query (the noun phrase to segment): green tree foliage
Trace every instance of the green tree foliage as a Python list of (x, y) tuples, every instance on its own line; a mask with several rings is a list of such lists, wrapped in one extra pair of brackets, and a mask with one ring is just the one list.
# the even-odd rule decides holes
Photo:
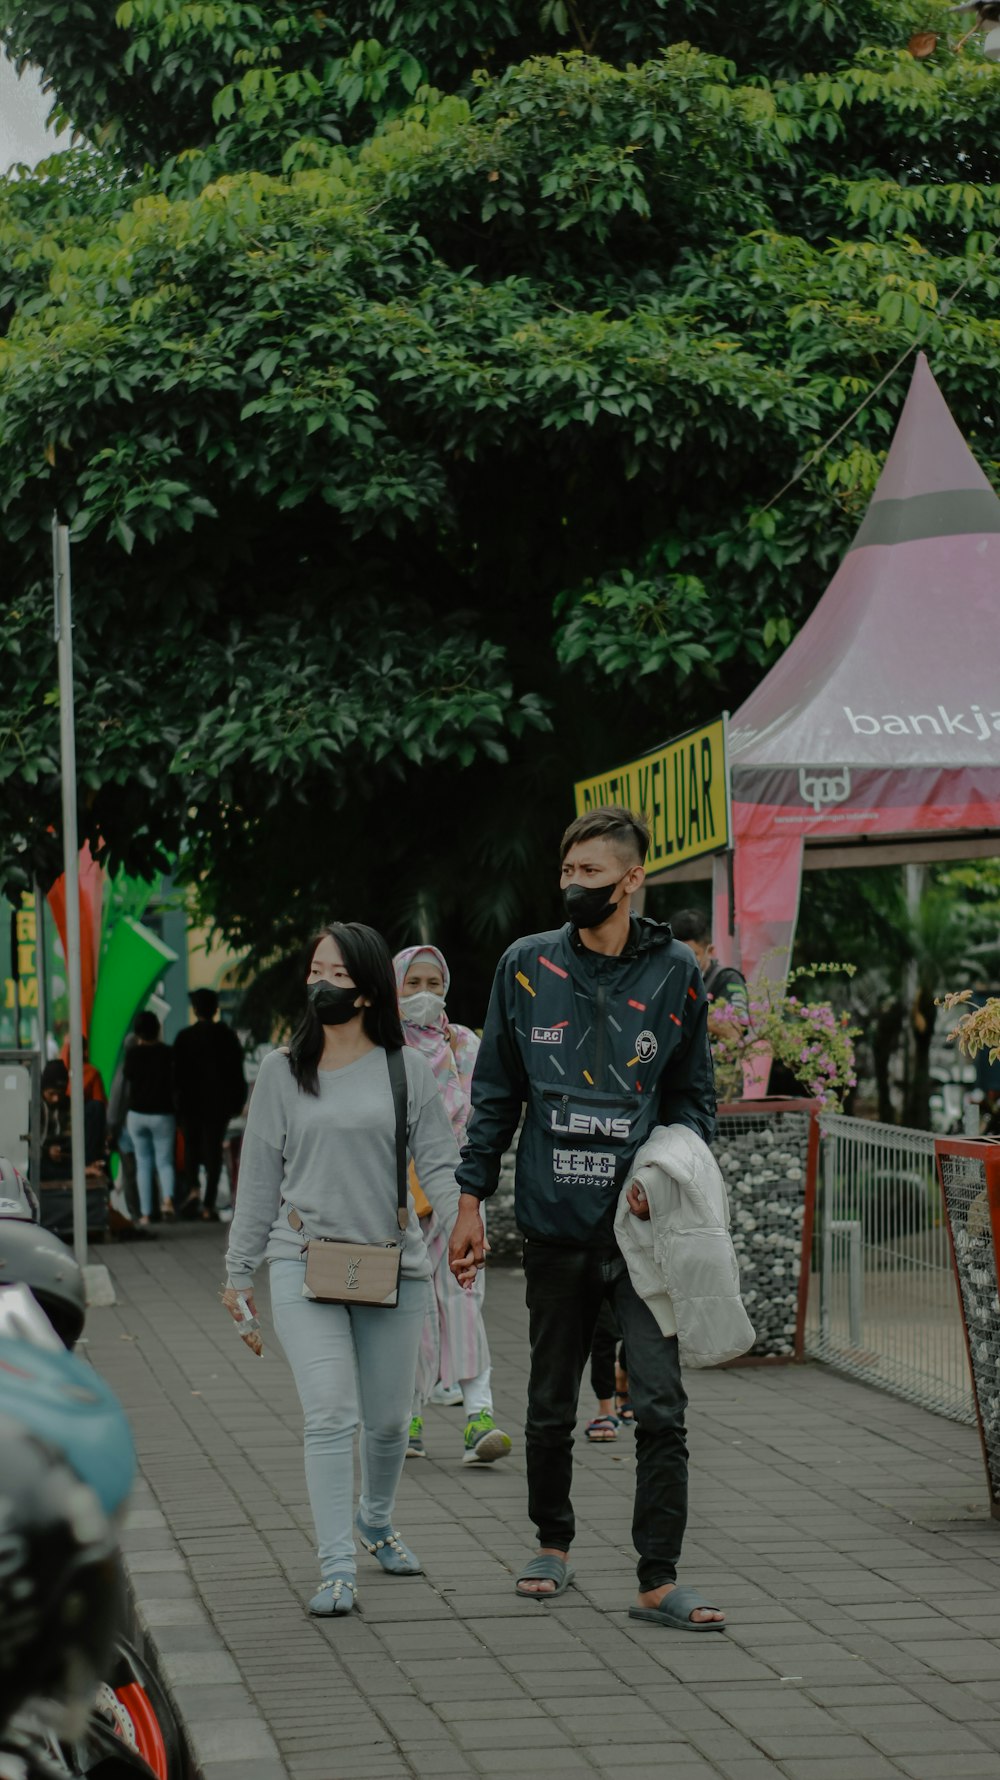
[[(54, 667), (47, 629), (48, 519), (55, 504), (74, 526), (84, 832), (135, 871), (176, 848), (229, 937), (267, 955), (324, 911), (364, 912), (403, 936), (425, 917), (468, 966), (520, 922), (550, 920), (549, 858), (572, 778), (740, 701), (815, 603), (858, 520), (905, 393), (905, 372), (888, 382), (835, 447), (776, 501), (772, 498), (920, 335), (965, 433), (993, 472), (992, 402), (1000, 347), (996, 130), (1000, 76), (972, 44), (955, 54), (941, 0), (584, 0), (310, 5), (170, 0), (0, 0), (0, 35), (16, 56), (41, 65), (59, 112), (92, 144), (0, 185), (0, 497), (5, 588), (0, 794), (5, 877), (54, 870), (58, 820)], [(909, 30), (940, 14), (944, 36), (932, 60), (907, 53)]]
[(874, 1081), (879, 1119), (924, 1128), (930, 1126), (931, 1051), (939, 1026), (939, 1000), (945, 993), (974, 988), (995, 990), (1000, 982), (1000, 861), (988, 860), (961, 865), (919, 868), (918, 894), (908, 903), (906, 873), (899, 866), (806, 873), (796, 940), (796, 960), (814, 964), (832, 944), (862, 965), (849, 986), (839, 984), (834, 992), (865, 1032), (861, 1072)]

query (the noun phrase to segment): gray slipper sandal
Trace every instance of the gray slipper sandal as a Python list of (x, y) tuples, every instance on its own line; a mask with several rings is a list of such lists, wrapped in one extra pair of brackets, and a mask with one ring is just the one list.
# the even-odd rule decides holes
[(357, 1586), (354, 1577), (343, 1573), (336, 1573), (331, 1577), (322, 1581), (318, 1590), (308, 1604), (308, 1612), (315, 1617), (335, 1617), (349, 1615), (357, 1607)]
[(629, 1618), (672, 1627), (693, 1633), (721, 1632), (726, 1629), (726, 1621), (692, 1621), (690, 1617), (692, 1612), (698, 1609), (721, 1611), (701, 1596), (696, 1588), (689, 1586), (676, 1587), (667, 1594), (656, 1608), (629, 1607)]
[[(550, 1601), (563, 1593), (573, 1582), (575, 1572), (565, 1559), (553, 1553), (539, 1553), (529, 1560), (516, 1579), (515, 1592), (523, 1598), (539, 1601)], [(555, 1585), (552, 1591), (544, 1593), (524, 1590), (520, 1585), (526, 1581), (551, 1581)]]
[(361, 1543), (367, 1552), (375, 1557), (385, 1572), (393, 1575), (410, 1576), (423, 1575), (421, 1562), (390, 1525), (375, 1530), (368, 1527), (358, 1512), (355, 1518), (355, 1527)]

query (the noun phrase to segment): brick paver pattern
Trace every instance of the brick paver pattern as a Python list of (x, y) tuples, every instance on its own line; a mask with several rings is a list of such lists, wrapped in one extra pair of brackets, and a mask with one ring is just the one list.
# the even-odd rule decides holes
[(205, 1780), (468, 1780), (602, 1775), (603, 1780), (1000, 1780), (1000, 1524), (990, 1521), (978, 1435), (814, 1366), (738, 1368), (690, 1375), (691, 1514), (682, 1575), (731, 1615), (726, 1636), (695, 1636), (627, 1620), (636, 1585), (629, 1527), (635, 1471), (633, 1434), (596, 1448), (581, 1437), (593, 1406), (584, 1380), (575, 1480), (577, 1586), (547, 1607), (516, 1599), (511, 1582), (531, 1546), (522, 1445), (528, 1343), (520, 1272), (496, 1269), (486, 1291), (498, 1421), (515, 1437), (514, 1455), (491, 1468), (461, 1466), (462, 1410), (427, 1411), (428, 1460), (406, 1463), (396, 1522), (427, 1568), (424, 1578), (390, 1578), (359, 1554), (361, 1613), (337, 1622), (309, 1620), (302, 1606), (317, 1581), (296, 1395), (267, 1316), (266, 1279), (258, 1296), (267, 1347), (262, 1361), (247, 1353), (218, 1303), (224, 1233), (203, 1227), (166, 1229), (155, 1242), (107, 1251), (119, 1304), (90, 1314), (90, 1355), (123, 1397), (136, 1433), (143, 1474), (125, 1544), (140, 1610), (187, 1723)]

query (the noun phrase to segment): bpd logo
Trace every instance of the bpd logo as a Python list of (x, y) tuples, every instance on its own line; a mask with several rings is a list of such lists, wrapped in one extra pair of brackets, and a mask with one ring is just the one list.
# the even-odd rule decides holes
[(818, 814), (826, 806), (845, 802), (851, 797), (852, 786), (850, 769), (845, 767), (838, 771), (821, 771), (804, 767), (799, 769), (798, 779), (800, 796)]
[(655, 1058), (658, 1048), (657, 1040), (653, 1032), (647, 1029), (641, 1032), (638, 1036), (635, 1047), (637, 1059), (642, 1063), (646, 1063)]
[(537, 1026), (532, 1028), (531, 1039), (532, 1043), (551, 1045), (560, 1045), (563, 1041), (564, 1027), (551, 1027)]

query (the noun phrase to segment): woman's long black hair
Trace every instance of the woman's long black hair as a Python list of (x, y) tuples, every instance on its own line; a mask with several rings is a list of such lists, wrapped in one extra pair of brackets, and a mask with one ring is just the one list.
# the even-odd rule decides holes
[[(374, 1044), (388, 1051), (403, 1048), (405, 1041), (399, 1012), (397, 991), (391, 954), (385, 940), (377, 931), (361, 923), (331, 923), (314, 937), (308, 948), (307, 971), (318, 946), (325, 937), (333, 940), (359, 992), (371, 1001), (362, 1011), (363, 1029)], [(318, 1091), (317, 1066), (323, 1051), (324, 1029), (312, 1004), (308, 1000), (303, 1016), (290, 1041), (289, 1054), (290, 1067), (300, 1090), (316, 1095)]]

